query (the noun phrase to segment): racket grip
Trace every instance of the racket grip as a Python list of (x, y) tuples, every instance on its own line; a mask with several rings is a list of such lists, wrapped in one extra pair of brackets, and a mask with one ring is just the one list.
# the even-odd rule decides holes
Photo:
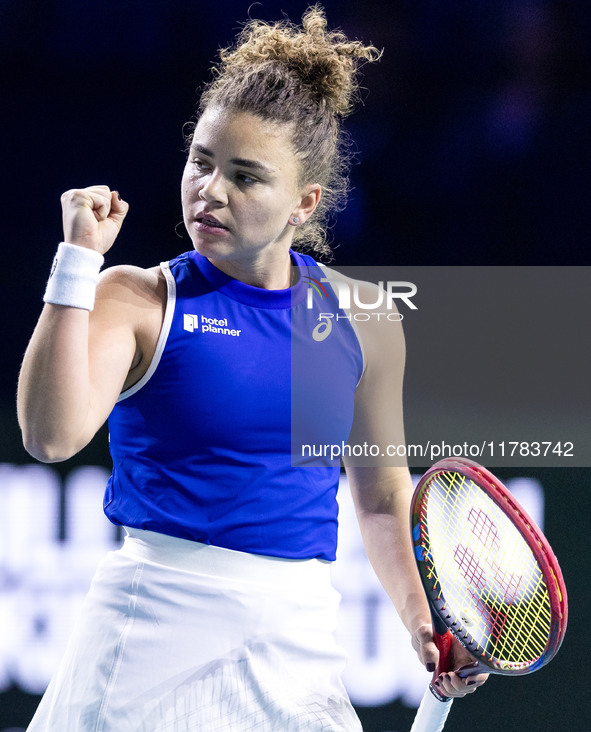
[(434, 641), (439, 653), (439, 660), (435, 671), (432, 678), (433, 683), (440, 674), (441, 674), (451, 670), (450, 665), (450, 652), (452, 639), (451, 632), (445, 628), (445, 632), (442, 634), (434, 627)]
[(436, 698), (428, 687), (425, 692), (412, 726), (411, 732), (442, 732), (453, 701), (454, 700), (450, 698), (445, 701), (441, 701)]
[(434, 641), (439, 653), (439, 660), (432, 678), (432, 684), (440, 674), (451, 670), (450, 653), (452, 638), (451, 632), (437, 614), (431, 611), (433, 631)]

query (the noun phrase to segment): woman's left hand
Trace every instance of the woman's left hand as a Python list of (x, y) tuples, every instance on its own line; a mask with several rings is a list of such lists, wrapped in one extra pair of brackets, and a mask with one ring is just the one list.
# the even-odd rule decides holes
[[(478, 662), (456, 639), (452, 637), (450, 668), (455, 670), (442, 672), (434, 681), (435, 687), (446, 697), (455, 698), (464, 696), (471, 693), (484, 684), (488, 677), (489, 673), (482, 673), (470, 674)], [(420, 660), (429, 671), (434, 671), (438, 665), (439, 653), (434, 641), (432, 627), (427, 624), (423, 624), (412, 635), (412, 644)]]

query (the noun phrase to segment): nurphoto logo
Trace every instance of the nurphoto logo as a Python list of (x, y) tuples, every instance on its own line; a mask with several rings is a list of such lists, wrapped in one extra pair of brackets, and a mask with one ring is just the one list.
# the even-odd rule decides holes
[(402, 301), (410, 310), (417, 310), (418, 306), (410, 300), (417, 294), (417, 286), (411, 282), (403, 281), (379, 281), (373, 291), (375, 299), (369, 302), (363, 300), (360, 293), (361, 285), (367, 291), (367, 283), (356, 281), (346, 282), (342, 280), (323, 278), (319, 280), (309, 277), (305, 277), (308, 281), (307, 308), (312, 310), (313, 306), (314, 291), (324, 299), (328, 299), (328, 294), (322, 283), (328, 283), (336, 293), (339, 309), (347, 311), (351, 309), (351, 303), (360, 310), (377, 310), (384, 307), (388, 311), (396, 310), (395, 301)]
[[(395, 321), (401, 321), (404, 316), (395, 305), (395, 301), (401, 301), (411, 310), (417, 310), (418, 306), (410, 300), (417, 294), (417, 286), (413, 283), (405, 281), (379, 281), (375, 287), (368, 288), (368, 283), (352, 279), (348, 281), (324, 278), (318, 280), (311, 277), (304, 277), (308, 280), (307, 309), (313, 309), (315, 292), (322, 300), (328, 300), (327, 290), (322, 283), (327, 283), (336, 294), (338, 305), (336, 312), (320, 312), (318, 318), (319, 323), (312, 332), (313, 339), (318, 342), (324, 341), (331, 334), (333, 320), (366, 321), (372, 319)], [(360, 295), (363, 286), (365, 299)]]

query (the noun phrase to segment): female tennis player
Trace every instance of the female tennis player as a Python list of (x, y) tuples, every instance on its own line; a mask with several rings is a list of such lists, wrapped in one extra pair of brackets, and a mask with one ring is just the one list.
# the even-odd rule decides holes
[[(19, 382), (18, 411), (25, 446), (34, 457), (47, 462), (65, 460), (85, 446), (108, 417), (113, 468), (103, 504), (108, 518), (127, 529), (124, 545), (101, 562), (64, 657), (31, 724), (30, 731), (91, 732), (207, 730), (211, 732), (357, 730), (361, 727), (339, 677), (345, 660), (333, 637), (338, 600), (329, 577), (336, 550), (338, 460), (325, 464), (299, 459), (293, 441), (396, 443), (403, 442), (401, 397), (404, 345), (399, 322), (359, 322), (335, 317), (335, 290), (325, 286), (309, 298), (309, 285), (335, 276), (297, 249), (326, 253), (323, 228), (327, 213), (339, 206), (346, 186), (341, 120), (353, 107), (359, 63), (376, 60), (379, 51), (328, 29), (321, 9), (308, 9), (301, 24), (248, 22), (234, 47), (223, 51), (212, 80), (202, 93), (182, 181), (183, 220), (195, 249), (147, 271), (127, 265), (98, 272), (127, 214), (128, 204), (105, 184), (67, 191), (62, 197), (64, 231), (45, 294), (45, 305), (26, 353)], [(427, 604), (416, 571), (407, 527), (411, 485), (407, 468), (358, 466), (348, 456), (345, 461), (368, 554), (408, 631), (420, 659), (432, 672), (437, 661)], [(447, 696), (470, 694), (486, 677), (464, 679), (453, 671), (438, 680)], [(458, 647), (454, 669), (473, 659)]]

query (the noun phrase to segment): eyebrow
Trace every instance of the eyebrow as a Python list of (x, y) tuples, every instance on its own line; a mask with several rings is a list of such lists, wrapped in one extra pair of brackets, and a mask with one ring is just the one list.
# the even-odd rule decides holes
[[(268, 173), (273, 173), (273, 169), (266, 165), (258, 161), (241, 158), (232, 158), (229, 162), (235, 165), (243, 167), (246, 167)], [(199, 143), (196, 143), (191, 146), (193, 150), (213, 159), (215, 157), (212, 151)]]

